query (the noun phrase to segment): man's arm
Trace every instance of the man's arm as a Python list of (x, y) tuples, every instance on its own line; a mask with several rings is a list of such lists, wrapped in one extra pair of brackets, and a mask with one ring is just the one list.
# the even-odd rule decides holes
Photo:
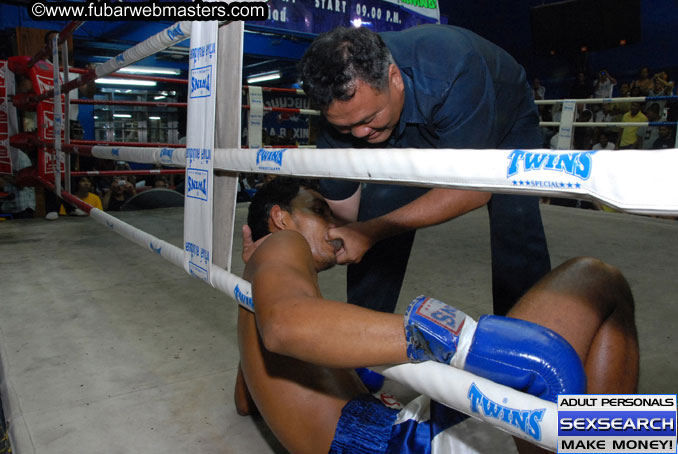
[(272, 235), (258, 247), (246, 267), (245, 276), (252, 284), (253, 299), (256, 307), (256, 319), (259, 333), (267, 350), (323, 366), (338, 368), (367, 366), (407, 362), (407, 357), (402, 315), (386, 314), (339, 302), (323, 299), (317, 285), (317, 277), (310, 249), (305, 239), (297, 232), (283, 231)]
[[(440, 95), (435, 107), (431, 106), (431, 122), (434, 126), (439, 148), (471, 149), (490, 148), (494, 145), (492, 129), (490, 125), (495, 117), (496, 102), (490, 70), (482, 57), (474, 52), (470, 52), (460, 59), (455, 67), (448, 70), (454, 77), (454, 81)], [(382, 239), (419, 228), (435, 225), (457, 217), (484, 205), (489, 201), (491, 194), (473, 191), (465, 191), (453, 189), (433, 189), (415, 200), (390, 213), (363, 223), (354, 223), (330, 231), (330, 239), (342, 239), (344, 247), (337, 256), (338, 263), (342, 264), (359, 262), (370, 247)], [(529, 96), (529, 91), (525, 90), (516, 96), (516, 103), (520, 100), (520, 96)]]
[(385, 215), (363, 222), (356, 222), (329, 231), (329, 239), (342, 239), (344, 247), (337, 256), (338, 263), (342, 264), (359, 262), (364, 254), (378, 241), (407, 231), (439, 224), (469, 212), (488, 203), (492, 193), (473, 191), (435, 188), (413, 201)]

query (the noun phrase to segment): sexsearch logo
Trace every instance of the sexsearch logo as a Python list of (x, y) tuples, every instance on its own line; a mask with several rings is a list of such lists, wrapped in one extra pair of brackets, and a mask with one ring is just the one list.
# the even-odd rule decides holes
[(187, 177), (186, 182), (186, 193), (187, 197), (193, 198), (205, 201), (208, 201), (208, 170), (189, 168), (186, 173)]
[(190, 89), (190, 98), (195, 98), (208, 97), (211, 95), (212, 79), (211, 81), (212, 65), (199, 68), (195, 68), (191, 70)]
[(524, 172), (536, 170), (546, 170), (559, 172), (569, 174), (586, 181), (590, 177), (592, 170), (592, 156), (596, 150), (570, 153), (543, 153), (520, 150), (514, 150), (508, 154), (509, 164), (507, 170), (507, 178), (517, 174), (520, 170), (520, 163), (522, 162)]

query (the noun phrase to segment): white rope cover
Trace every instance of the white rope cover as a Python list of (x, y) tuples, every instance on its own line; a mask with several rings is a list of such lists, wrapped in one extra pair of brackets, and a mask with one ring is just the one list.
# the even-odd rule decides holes
[(101, 146), (92, 146), (92, 156), (102, 159), (130, 161), (138, 163), (155, 164), (180, 167), (185, 167), (185, 160), (186, 148), (162, 148), (140, 147), (123, 147)]
[(620, 210), (642, 214), (678, 214), (678, 192), (674, 187), (675, 171), (678, 166), (678, 150), (604, 150), (592, 151), (556, 150), (501, 150), (405, 149), (391, 148), (387, 149), (285, 149), (271, 150), (217, 149), (215, 153), (215, 168), (232, 171), (292, 175), (303, 177), (349, 179), (404, 184), (475, 189), (484, 191), (574, 197), (584, 198), (588, 196)]
[[(346, 179), (439, 187), (466, 188), (501, 193), (512, 193), (585, 198), (590, 197), (623, 211), (641, 214), (678, 215), (678, 193), (672, 185), (675, 177), (673, 169), (678, 168), (678, 149), (652, 150), (612, 150), (584, 151), (562, 150), (476, 150), (430, 149), (243, 149), (215, 149), (215, 169), (255, 173), (269, 173), (302, 177)], [(184, 167), (185, 149), (95, 146), (91, 149), (94, 157)]]
[(420, 363), (410, 363), (384, 367), (370, 368), (381, 373), (386, 377), (408, 386), (417, 392), (477, 419), (484, 421), (506, 432), (552, 451), (556, 451), (558, 422), (556, 404), (493, 382), (460, 369), (431, 361)]
[[(140, 246), (159, 255), (169, 262), (184, 269), (184, 251), (177, 247), (130, 225), (94, 207), (90, 212), (90, 216), (98, 222)], [(213, 278), (212, 286), (223, 292), (248, 310), (254, 311), (251, 295), (251, 285), (243, 279), (214, 265), (212, 267)]]
[(95, 70), (97, 77), (102, 77), (122, 68), (152, 55), (172, 45), (180, 42), (190, 37), (192, 21), (180, 21), (136, 45), (128, 49), (122, 53), (97, 66)]

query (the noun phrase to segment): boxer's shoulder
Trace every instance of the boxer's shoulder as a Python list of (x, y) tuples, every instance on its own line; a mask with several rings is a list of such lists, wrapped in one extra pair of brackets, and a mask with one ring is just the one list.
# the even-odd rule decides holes
[(305, 238), (299, 232), (287, 230), (276, 232), (266, 238), (253, 254), (248, 263), (246, 269), (246, 275), (250, 275), (265, 266), (277, 267), (281, 266), (285, 267), (296, 268), (307, 262), (312, 262), (312, 255), (310, 247)]

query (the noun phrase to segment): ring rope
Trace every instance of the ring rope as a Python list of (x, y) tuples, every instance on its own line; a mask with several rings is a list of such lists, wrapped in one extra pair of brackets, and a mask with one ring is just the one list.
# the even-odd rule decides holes
[[(520, 173), (521, 180), (506, 177), (511, 162), (509, 158), (517, 150), (399, 149), (318, 149), (284, 148), (280, 149), (215, 149), (215, 169), (248, 173), (267, 173), (315, 178), (329, 178), (480, 190), (495, 192), (578, 197), (591, 197), (617, 209), (637, 214), (678, 214), (678, 195), (673, 187), (674, 169), (678, 167), (678, 150), (614, 150), (584, 151), (528, 150), (523, 153), (529, 153), (544, 166), (551, 155), (573, 158), (586, 154), (591, 160), (591, 174), (586, 180), (554, 170), (537, 169)], [(180, 166), (185, 165), (185, 150), (165, 148), (99, 147), (92, 148), (92, 155), (102, 159), (112, 159)], [(553, 179), (566, 177), (570, 180), (547, 185)], [(527, 184), (541, 181), (543, 185)], [(621, 180), (625, 181), (624, 186), (616, 183)]]
[(560, 104), (568, 102), (575, 102), (578, 104), (593, 104), (616, 103), (627, 103), (638, 102), (640, 103), (648, 101), (674, 100), (678, 99), (678, 96), (672, 95), (666, 95), (662, 96), (627, 97), (607, 98), (585, 98), (569, 99), (547, 100), (536, 100), (534, 101), (536, 105), (547, 105)]

